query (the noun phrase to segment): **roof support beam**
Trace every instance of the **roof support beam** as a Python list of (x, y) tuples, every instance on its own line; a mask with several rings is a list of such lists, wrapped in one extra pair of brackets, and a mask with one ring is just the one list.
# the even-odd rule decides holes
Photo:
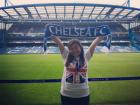
[(41, 17), (36, 7), (34, 6), (36, 12), (39, 18), (41, 19)]
[(24, 8), (27, 13), (29, 17), (29, 18), (34, 19), (30, 11), (26, 6), (25, 8)]
[(88, 19), (90, 19), (91, 16), (95, 8), (95, 6), (94, 6), (90, 14), (89, 15)]
[(18, 15), (23, 19), (22, 15), (18, 12), (16, 8), (13, 8)]
[(55, 13), (56, 19), (58, 19), (56, 7), (54, 4)]
[(10, 17), (8, 18), (12, 18), (13, 20), (13, 16), (8, 13), (5, 9), (1, 9)]
[(64, 20), (66, 16), (66, 6), (64, 6)]
[(125, 18), (135, 10), (130, 11), (129, 13), (122, 17), (123, 18)]
[[(86, 20), (87, 21), (91, 20), (96, 22), (101, 21), (122, 21), (120, 20), (126, 21), (130, 23), (133, 21), (140, 21), (140, 9), (132, 7), (117, 6), (101, 4), (97, 4), (71, 3), (49, 3), (51, 4), (45, 3), (47, 4), (38, 4), (22, 5), (16, 6), (0, 7), (1, 14), (0, 15), (1, 16), (0, 19), (4, 18), (3, 19), (4, 21), (8, 21), (12, 20), (17, 21), (30, 21), (30, 20), (34, 21), (38, 20), (45, 21), (51, 20), (58, 21), (59, 17), (60, 18), (63, 20), (70, 21), (68, 20), (77, 21), (82, 20), (82, 21)], [(77, 11), (78, 7), (81, 7), (80, 10), (81, 8), (80, 12)], [(45, 13), (42, 16), (42, 7)], [(59, 6), (63, 7), (62, 8), (58, 8)], [(86, 14), (86, 9), (88, 9), (87, 12)], [(98, 6), (99, 7), (101, 8), (98, 9)], [(51, 11), (53, 8), (53, 12)], [(61, 10), (59, 11), (58, 9), (59, 9)], [(44, 9), (45, 7), (45, 11)], [(52, 15), (52, 19), (51, 17)], [(97, 9), (97, 12), (96, 10)]]
[(47, 10), (45, 6), (44, 7), (44, 8), (48, 18), (49, 19), (48, 11)]
[(81, 14), (80, 19), (80, 21), (82, 17), (86, 6), (84, 6)]
[(132, 18), (136, 18), (140, 19), (140, 13), (135, 16)]
[(95, 17), (96, 21), (98, 18), (104, 10), (106, 7), (104, 7), (100, 12), (96, 18)]
[(108, 17), (108, 19), (111, 13), (112, 13), (115, 8), (114, 7), (112, 8), (107, 12), (105, 17), (104, 18), (104, 19)]
[[(129, 20), (122, 20), (124, 19), (120, 20), (122, 19), (118, 20), (115, 21), (111, 19), (109, 20), (99, 20), (97, 21), (93, 20), (89, 19), (91, 20), (82, 20), (83, 23), (87, 23), (88, 22), (92, 24), (95, 23), (111, 23), (109, 22), (114, 23), (119, 23), (117, 22), (122, 23), (126, 23), (126, 24), (130, 23), (135, 22), (135, 19), (131, 20), (133, 19)], [(40, 19), (29, 19), (31, 20), (25, 19), (24, 21), (25, 23), (28, 22), (26, 23), (31, 22), (43, 23), (54, 22), (61, 22), (61, 20), (52, 19), (50, 20), (47, 19), (47, 20), (42, 19), (40, 22)], [(21, 23), (21, 21), (19, 20), (11, 19), (9, 20), (5, 20), (2, 22), (13, 23), (19, 23), (17, 22)], [(62, 21), (65, 22), (70, 23), (74, 21), (70, 19)], [(79, 22), (79, 20), (75, 20), (74, 22)]]
[(72, 17), (72, 20), (74, 18), (75, 10), (75, 5), (74, 5)]
[(114, 19), (122, 13), (125, 9), (122, 9), (121, 11), (116, 14), (113, 18)]

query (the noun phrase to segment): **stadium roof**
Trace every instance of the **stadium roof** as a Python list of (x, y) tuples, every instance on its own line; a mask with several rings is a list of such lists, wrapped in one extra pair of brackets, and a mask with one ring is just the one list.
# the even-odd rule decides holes
[(140, 9), (136, 8), (123, 6), (111, 5), (98, 4), (82, 3), (48, 3), (46, 4), (35, 4), (21, 5), (4, 7), (0, 7), (0, 20), (6, 22), (31, 22), (37, 21), (42, 22), (59, 21), (93, 21), (100, 22), (98, 21), (124, 22), (129, 22), (140, 21)]

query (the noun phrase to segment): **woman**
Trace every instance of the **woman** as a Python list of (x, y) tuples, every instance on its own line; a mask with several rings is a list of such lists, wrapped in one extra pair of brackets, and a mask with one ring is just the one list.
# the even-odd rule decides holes
[(84, 52), (83, 47), (80, 42), (80, 41), (76, 39), (72, 39), (68, 44), (68, 48), (65, 47), (59, 37), (55, 36), (52, 36), (53, 41), (57, 44), (58, 44), (60, 51), (64, 61), (64, 70), (61, 82), (61, 92), (60, 90), (61, 96), (61, 104), (64, 105), (89, 105), (90, 100), (90, 96), (88, 82), (88, 75), (87, 77), (88, 71), (88, 63), (92, 56), (94, 52), (95, 48), (103, 38), (103, 37), (100, 36), (95, 39), (90, 46), (86, 52)]

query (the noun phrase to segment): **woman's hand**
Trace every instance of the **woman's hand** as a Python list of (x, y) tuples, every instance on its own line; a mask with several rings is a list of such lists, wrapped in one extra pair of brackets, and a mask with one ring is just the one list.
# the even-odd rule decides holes
[(57, 36), (51, 36), (52, 40), (57, 44), (59, 44), (61, 41), (59, 37)]
[(88, 49), (89, 51), (90, 49), (91, 56), (93, 54), (96, 47), (100, 42), (102, 40), (103, 40), (104, 37), (102, 36), (100, 36), (96, 38), (92, 43)]
[(57, 44), (58, 44), (59, 48), (61, 52), (61, 54), (64, 50), (64, 45), (61, 40), (58, 36), (53, 36), (51, 37), (53, 41)]

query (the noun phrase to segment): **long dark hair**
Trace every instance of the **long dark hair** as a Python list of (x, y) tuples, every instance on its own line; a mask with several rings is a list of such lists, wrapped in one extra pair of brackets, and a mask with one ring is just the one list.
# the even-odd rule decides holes
[[(76, 39), (71, 39), (73, 40), (69, 41), (68, 46), (69, 50), (70, 48), (73, 44), (78, 44), (80, 46), (81, 50), (81, 52), (79, 56), (80, 60), (79, 58), (80, 63), (79, 61), (80, 65), (80, 67), (84, 66), (85, 61), (84, 56), (84, 51), (83, 47), (80, 42), (80, 41)], [(70, 62), (71, 62), (75, 59), (74, 55), (70, 52), (69, 52), (65, 65), (67, 68), (69, 66)]]

